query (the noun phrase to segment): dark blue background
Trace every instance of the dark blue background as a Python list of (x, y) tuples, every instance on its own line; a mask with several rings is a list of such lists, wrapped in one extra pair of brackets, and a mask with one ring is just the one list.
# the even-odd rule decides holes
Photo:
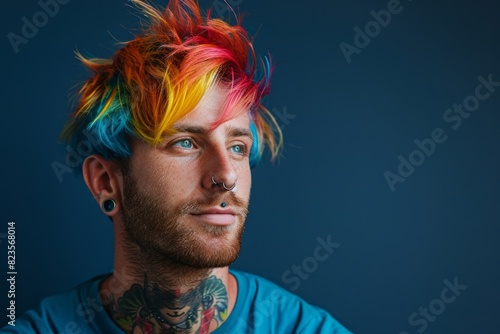
[[(259, 274), (289, 289), (292, 285), (282, 280), (283, 273), (313, 254), (319, 236), (342, 245), (293, 291), (307, 300), (328, 310), (341, 322), (356, 333), (416, 333), (421, 326), (412, 326), (407, 318), (439, 297), (446, 279), (468, 286), (426, 329), (426, 333), (498, 333), (499, 295), (499, 149), (500, 89), (491, 94), (456, 131), (442, 119), (446, 110), (475, 92), (479, 74), (500, 82), (499, 49), (500, 10), (494, 1), (401, 0), (403, 10), (348, 63), (338, 46), (342, 42), (353, 44), (355, 26), (362, 28), (373, 19), (369, 11), (387, 9), (387, 1), (292, 1), (232, 0), (246, 16), (245, 25), (256, 38), (255, 47), (261, 56), (269, 51), (278, 65), (273, 80), (273, 93), (264, 101), (284, 126), (285, 144), (284, 156), (273, 166), (267, 160), (254, 171), (251, 203), (242, 253), (234, 268)], [(36, 1), (3, 1), (1, 7), (2, 96), (0, 100), (1, 186), (0, 243), (2, 263), (6, 263), (6, 232), (8, 219), (17, 221), (17, 313), (35, 306), (42, 297), (66, 290), (91, 277), (112, 270), (113, 242), (112, 226), (99, 209), (81, 178), (66, 173), (60, 183), (50, 164), (56, 161), (64, 164), (64, 149), (57, 138), (70, 110), (68, 98), (74, 87), (88, 76), (74, 56), (75, 49), (96, 57), (108, 57), (115, 51), (114, 41), (131, 39), (128, 29), (138, 27), (136, 13), (122, 1), (72, 0), (15, 53), (7, 37), (8, 32), (21, 33), (23, 15), (30, 20), (40, 8)], [(413, 140), (429, 138), (434, 128), (442, 128), (447, 137), (415, 172), (391, 191), (383, 175), (387, 170), (397, 174), (399, 154), (407, 159), (416, 146)], [(6, 288), (3, 278), (0, 293), (4, 311)], [(206, 9), (215, 1), (202, 1)], [(2, 310), (0, 325), (7, 321)], [(278, 118), (285, 111), (293, 116)]]

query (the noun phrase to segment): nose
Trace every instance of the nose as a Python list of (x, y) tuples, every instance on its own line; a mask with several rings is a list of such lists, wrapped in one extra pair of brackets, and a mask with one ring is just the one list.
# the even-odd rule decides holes
[(222, 192), (233, 191), (237, 188), (237, 181), (238, 177), (234, 162), (226, 148), (217, 149), (213, 149), (206, 153), (204, 164), (206, 166), (206, 170), (203, 182), (205, 189), (212, 191), (217, 190)]

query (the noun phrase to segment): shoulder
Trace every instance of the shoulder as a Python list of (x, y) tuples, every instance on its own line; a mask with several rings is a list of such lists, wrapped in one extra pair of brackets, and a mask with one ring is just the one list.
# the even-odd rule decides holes
[(99, 284), (106, 275), (99, 275), (63, 293), (46, 297), (38, 304), (36, 308), (29, 310), (15, 320), (15, 326), (8, 325), (0, 329), (0, 333), (75, 333), (85, 331), (85, 328), (95, 319), (99, 312), (104, 311), (98, 295), (98, 288)]
[(238, 321), (237, 328), (245, 329), (239, 332), (259, 333), (259, 329), (273, 333), (285, 332), (294, 333), (315, 333), (342, 334), (350, 332), (346, 329), (326, 311), (310, 304), (298, 296), (288, 291), (274, 283), (260, 276), (239, 271), (231, 270), (230, 272), (234, 275), (238, 283), (238, 295), (235, 310), (238, 314), (238, 318), (247, 320), (243, 321)]

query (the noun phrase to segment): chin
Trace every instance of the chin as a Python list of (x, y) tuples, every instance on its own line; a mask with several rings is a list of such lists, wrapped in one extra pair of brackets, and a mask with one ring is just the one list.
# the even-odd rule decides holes
[(199, 268), (216, 268), (229, 266), (231, 264), (237, 259), (240, 251), (240, 240), (231, 240), (232, 242), (228, 243), (227, 240), (222, 240), (219, 238), (213, 238), (213, 237), (208, 240), (202, 241), (196, 246), (183, 256), (183, 262), (188, 265)]

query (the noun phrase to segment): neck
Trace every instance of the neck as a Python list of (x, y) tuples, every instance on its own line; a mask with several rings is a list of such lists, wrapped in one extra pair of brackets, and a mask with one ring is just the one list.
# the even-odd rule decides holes
[(128, 244), (126, 253), (122, 248), (115, 253), (115, 271), (100, 285), (101, 297), (108, 313), (116, 324), (126, 333), (210, 333), (221, 325), (227, 318), (232, 310), (236, 299), (237, 285), (233, 276), (229, 274), (228, 267), (211, 269), (203, 268), (195, 268), (177, 263), (170, 259), (161, 258), (157, 255), (141, 251), (138, 246), (132, 247)]

